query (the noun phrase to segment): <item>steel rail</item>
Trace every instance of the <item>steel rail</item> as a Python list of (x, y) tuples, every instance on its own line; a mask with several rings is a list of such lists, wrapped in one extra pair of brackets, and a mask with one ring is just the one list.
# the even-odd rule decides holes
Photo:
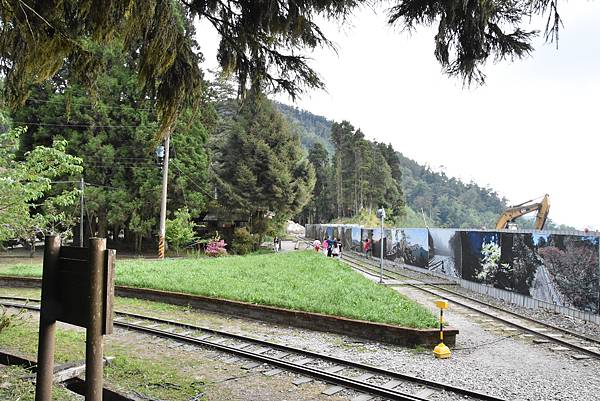
[[(454, 299), (448, 299), (456, 304), (486, 316), (490, 317), (508, 325), (571, 348), (578, 351), (600, 359), (600, 353), (556, 337), (551, 334), (547, 334), (515, 322), (508, 320), (489, 312), (482, 311), (476, 307)], [(571, 335), (571, 332), (545, 323), (504, 309), (441, 287), (423, 282), (423, 284), (419, 285), (411, 283), (404, 283), (404, 284), (436, 296), (443, 296), (436, 292), (425, 288), (422, 285), (431, 286), (441, 291), (444, 291), (476, 303), (514, 316), (520, 319), (527, 321), (567, 334)], [(348, 263), (362, 267), (364, 269), (369, 269), (361, 263), (370, 263), (357, 260), (344, 255), (343, 258)], [(592, 343), (599, 343), (596, 339), (590, 338), (583, 335), (574, 336)], [(422, 281), (387, 269), (385, 270), (393, 273), (398, 276), (407, 278), (417, 281)], [(386, 273), (386, 277), (393, 279), (397, 278)], [(374, 274), (372, 270), (368, 274)]]
[[(141, 319), (156, 323), (194, 330), (265, 346), (274, 349), (330, 362), (399, 380), (420, 384), (446, 391), (483, 400), (494, 401), (503, 401), (503, 399), (491, 395), (409, 375), (390, 371), (366, 364), (287, 346), (236, 334), (160, 318), (125, 312), (115, 311), (116, 315), (132, 319)], [(332, 383), (338, 384), (361, 391), (398, 400), (426, 400), (416, 396), (384, 388), (343, 376), (300, 365), (237, 348), (189, 336), (143, 326), (138, 324), (123, 322), (115, 319), (114, 324), (121, 327), (131, 329), (153, 335), (209, 347), (250, 359), (257, 360), (300, 373), (319, 378)], [(11, 307), (27, 309), (37, 311), (39, 307), (6, 302), (0, 302), (0, 304)], [(10, 297), (0, 296), (0, 299), (9, 299), (36, 302), (40, 300), (21, 297)]]
[[(422, 285), (426, 285), (469, 300), (486, 306), (490, 308), (516, 317), (563, 333), (591, 342), (595, 343), (600, 345), (600, 339), (598, 338), (590, 337), (580, 333), (548, 323), (526, 316), (480, 300), (453, 290), (442, 287), (438, 284), (434, 284), (423, 282), (420, 280), (386, 268), (385, 270), (396, 274), (401, 277), (405, 277), (417, 281), (421, 281)], [(347, 259), (358, 262), (362, 262), (362, 260), (354, 257), (345, 256)], [(364, 271), (370, 274), (375, 274), (371, 271)], [(414, 272), (416, 273), (426, 275), (426, 273)], [(387, 277), (394, 279), (393, 275)]]

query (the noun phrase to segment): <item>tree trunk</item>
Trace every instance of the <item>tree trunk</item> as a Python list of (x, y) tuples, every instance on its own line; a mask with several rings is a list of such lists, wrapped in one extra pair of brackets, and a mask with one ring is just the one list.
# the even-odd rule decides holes
[(341, 159), (341, 152), (338, 150), (336, 157), (336, 173), (337, 205), (337, 218), (341, 217), (343, 212), (343, 193), (342, 182)]
[(35, 246), (36, 238), (35, 234), (34, 234), (31, 240), (30, 245), (30, 253), (29, 257), (32, 258), (34, 257), (35, 253)]

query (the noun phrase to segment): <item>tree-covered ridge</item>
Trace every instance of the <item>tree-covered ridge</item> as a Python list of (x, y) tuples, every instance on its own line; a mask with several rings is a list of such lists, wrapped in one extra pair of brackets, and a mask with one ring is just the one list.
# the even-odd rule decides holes
[[(278, 108), (290, 119), (299, 125), (300, 142), (309, 151), (309, 159), (317, 171), (317, 185), (313, 194), (313, 200), (308, 207), (312, 209), (312, 216), (318, 217), (315, 221), (327, 221), (331, 219), (348, 217), (359, 213), (362, 208), (372, 209), (382, 203), (388, 208), (395, 209), (400, 223), (404, 225), (421, 226), (425, 225), (441, 227), (493, 227), (500, 214), (506, 207), (506, 200), (498, 195), (493, 189), (482, 187), (473, 182), (465, 183), (442, 172), (436, 172), (406, 157), (397, 149), (385, 144), (366, 140), (363, 133), (347, 122), (335, 123), (304, 110), (278, 104)], [(322, 150), (314, 145), (306, 146), (314, 136), (316, 121), (322, 129), (320, 137), (326, 140), (324, 150), (334, 149), (325, 155)], [(323, 163), (317, 167), (317, 160), (326, 156), (331, 160), (332, 168), (329, 172)]]
[(305, 110), (279, 102), (274, 101), (275, 108), (284, 115), (292, 125), (303, 131), (300, 137), (301, 144), (305, 149), (309, 149), (316, 143), (322, 144), (330, 155), (334, 152), (334, 147), (330, 140), (331, 128), (333, 121), (329, 120), (325, 117), (311, 113)]
[(427, 166), (422, 166), (415, 161), (406, 157), (401, 152), (397, 153), (403, 175), (403, 185), (407, 203), (414, 211), (421, 213), (421, 209), (429, 226), (468, 228), (494, 227), (497, 219), (506, 207), (506, 199), (501, 197), (491, 188), (482, 187), (473, 182), (465, 183), (458, 179), (448, 176), (443, 172), (435, 172)]

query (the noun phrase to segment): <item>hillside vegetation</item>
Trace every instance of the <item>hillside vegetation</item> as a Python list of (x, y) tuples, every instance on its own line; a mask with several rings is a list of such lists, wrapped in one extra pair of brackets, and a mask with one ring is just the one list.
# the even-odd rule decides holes
[[(382, 203), (393, 212), (390, 224), (410, 226), (465, 227), (477, 228), (494, 226), (497, 219), (506, 206), (506, 200), (491, 188), (482, 187), (474, 183), (465, 183), (442, 172), (436, 172), (403, 155), (400, 149), (393, 149), (391, 145), (366, 140), (360, 129), (356, 129), (348, 122), (337, 123), (303, 110), (277, 103), (277, 107), (297, 128), (301, 143), (308, 153), (317, 173), (317, 182), (312, 202), (308, 204), (299, 218), (302, 222), (336, 222), (369, 224), (374, 221), (374, 210)], [(369, 198), (367, 193), (378, 185), (380, 192)]]
[(331, 126), (333, 122), (322, 116), (316, 115), (304, 110), (278, 102), (273, 102), (277, 110), (282, 113), (294, 128), (298, 129), (301, 145), (307, 150), (311, 148), (315, 143), (319, 143), (324, 146), (327, 151), (331, 154), (335, 151), (330, 138), (331, 136)]

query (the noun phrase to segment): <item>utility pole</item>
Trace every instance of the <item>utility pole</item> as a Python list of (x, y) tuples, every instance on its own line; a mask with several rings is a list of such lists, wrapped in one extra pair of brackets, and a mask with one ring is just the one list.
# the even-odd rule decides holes
[(166, 137), (164, 144), (163, 174), (161, 202), (159, 234), (158, 255), (158, 259), (164, 259), (164, 247), (166, 228), (166, 217), (167, 195), (168, 172), (169, 154), (170, 139), (170, 135)]
[(84, 247), (84, 185), (85, 185), (83, 176), (82, 175), (80, 182), (80, 225), (79, 229), (80, 241), (80, 247)]

